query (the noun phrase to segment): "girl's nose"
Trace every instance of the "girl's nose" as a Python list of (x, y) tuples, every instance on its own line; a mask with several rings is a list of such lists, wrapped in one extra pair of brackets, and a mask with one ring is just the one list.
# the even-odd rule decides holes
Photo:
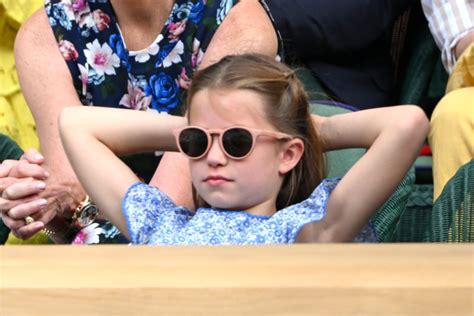
[(218, 135), (213, 135), (212, 138), (212, 142), (206, 157), (207, 161), (207, 163), (211, 166), (225, 165), (227, 162), (227, 157), (223, 151), (219, 143), (219, 139)]

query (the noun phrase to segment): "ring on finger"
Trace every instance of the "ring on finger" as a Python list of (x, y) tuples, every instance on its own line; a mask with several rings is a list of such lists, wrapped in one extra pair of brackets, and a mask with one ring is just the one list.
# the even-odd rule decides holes
[(27, 216), (24, 218), (26, 225), (33, 223), (31, 222), (34, 222), (34, 219), (30, 216)]

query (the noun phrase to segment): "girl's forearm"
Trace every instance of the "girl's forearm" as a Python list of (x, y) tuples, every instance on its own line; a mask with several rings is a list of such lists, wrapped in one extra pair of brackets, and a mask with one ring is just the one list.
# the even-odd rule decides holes
[(176, 151), (177, 149), (172, 130), (186, 125), (186, 119), (182, 117), (167, 115), (163, 115), (153, 112), (134, 111), (122, 109), (117, 109), (97, 107), (70, 107), (62, 111), (60, 118), (60, 129), (63, 137), (66, 137), (69, 130), (72, 138), (77, 138), (77, 133), (82, 133), (90, 136), (98, 140), (113, 151), (117, 155), (151, 151)]
[(323, 142), (326, 151), (331, 150), (347, 148), (369, 148), (382, 133), (399, 130), (412, 116), (416, 116), (415, 112), (420, 112), (421, 110), (414, 106), (395, 106), (393, 107), (388, 107), (372, 109), (336, 115), (329, 117), (324, 117), (312, 115), (314, 124)]
[(386, 201), (403, 178), (414, 161), (427, 135), (429, 123), (424, 113), (419, 107), (411, 106), (403, 106), (363, 111), (349, 114), (353, 119), (347, 120), (343, 117), (326, 122), (328, 130), (334, 128), (340, 132), (335, 134), (345, 139), (338, 144), (353, 144), (369, 147), (368, 151), (358, 160), (344, 176), (336, 188), (332, 193), (328, 205), (328, 215), (326, 219), (331, 236), (336, 236), (334, 241), (347, 241), (351, 240), (379, 207)]
[(109, 219), (128, 237), (128, 232), (125, 221), (121, 211), (121, 202), (129, 187), (140, 179), (116, 156), (127, 153), (160, 150), (174, 150), (176, 145), (171, 131), (186, 124), (186, 119), (179, 117), (158, 115), (158, 114), (127, 110), (121, 110), (108, 108), (84, 107), (71, 107), (62, 111), (59, 122), (60, 136), (68, 158), (78, 178), (88, 194), (97, 205), (102, 215)]

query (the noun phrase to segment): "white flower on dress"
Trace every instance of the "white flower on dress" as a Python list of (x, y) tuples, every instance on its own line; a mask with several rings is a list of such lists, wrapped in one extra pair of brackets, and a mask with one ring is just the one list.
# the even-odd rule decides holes
[(147, 62), (150, 58), (150, 55), (154, 56), (155, 55), (160, 51), (160, 48), (158, 44), (162, 41), (164, 35), (160, 34), (157, 38), (154, 43), (147, 48), (138, 52), (135, 56), (135, 61), (139, 63), (143, 63)]
[(119, 104), (131, 109), (140, 110), (147, 110), (151, 102), (151, 96), (146, 96), (143, 90), (138, 86), (134, 86), (130, 80), (128, 82), (128, 93), (123, 95), (119, 103)]
[(193, 69), (197, 69), (200, 64), (201, 63), (204, 56), (204, 52), (203, 51), (200, 47), (201, 43), (200, 42), (196, 37), (193, 42), (193, 51), (192, 55), (191, 64)]
[(89, 81), (88, 75), (89, 71), (88, 70), (88, 64), (85, 64), (85, 66), (78, 64), (78, 67), (80, 72), (79, 79), (81, 80), (82, 84), (82, 95), (86, 96), (87, 91), (88, 79)]
[(76, 236), (72, 244), (98, 244), (99, 242), (99, 235), (103, 232), (102, 228), (98, 227), (99, 225), (98, 223), (94, 223), (82, 229)]
[(172, 50), (168, 55), (163, 61), (163, 67), (165, 68), (169, 67), (174, 63), (179, 63), (182, 61), (181, 56), (184, 52), (184, 45), (182, 41), (178, 41)]
[(120, 59), (113, 51), (107, 43), (101, 45), (96, 38), (93, 42), (86, 45), (87, 49), (84, 49), (84, 55), (86, 56), (87, 62), (90, 66), (94, 69), (98, 76), (104, 75), (104, 73), (108, 75), (112, 75), (116, 74), (115, 69), (120, 66)]

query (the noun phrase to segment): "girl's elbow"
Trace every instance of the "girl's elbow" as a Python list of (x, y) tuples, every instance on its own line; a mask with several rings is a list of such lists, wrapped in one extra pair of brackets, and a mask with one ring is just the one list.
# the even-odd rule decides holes
[(58, 120), (58, 126), (60, 135), (64, 135), (65, 132), (70, 131), (76, 130), (78, 126), (78, 121), (77, 108), (73, 106), (69, 106), (62, 109), (59, 115)]
[(401, 117), (398, 121), (399, 131), (406, 133), (407, 137), (423, 140), (427, 137), (429, 129), (429, 121), (426, 115), (421, 107), (413, 105), (406, 105), (401, 110)]

